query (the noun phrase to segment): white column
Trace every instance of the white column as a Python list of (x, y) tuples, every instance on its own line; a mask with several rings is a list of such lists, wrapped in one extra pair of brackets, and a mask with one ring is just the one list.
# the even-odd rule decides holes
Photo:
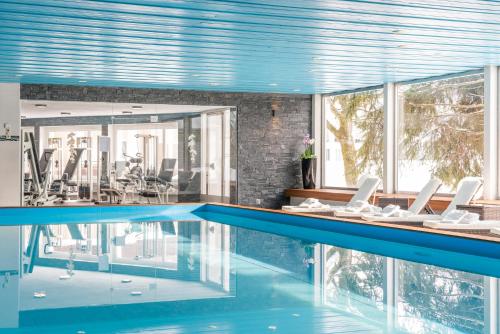
[(311, 137), (315, 139), (315, 143), (313, 149), (317, 157), (316, 180), (316, 188), (321, 188), (322, 184), (323, 166), (323, 150), (322, 146), (323, 142), (322, 131), (322, 95), (318, 94), (312, 95), (312, 130)]
[(0, 169), (0, 202), (0, 206), (20, 206), (22, 197), (21, 190), (21, 163), (22, 145), (20, 129), (20, 84), (10, 84), (0, 83), (0, 154), (1, 158)]
[(493, 334), (498, 333), (498, 316), (499, 308), (498, 293), (499, 295), (498, 279), (491, 277), (484, 277), (484, 283), (485, 291), (484, 289), (485, 303), (485, 317), (484, 321), (485, 325), (484, 333)]
[(498, 140), (499, 119), (498, 114), (499, 110), (498, 95), (499, 68), (496, 66), (485, 66), (484, 71), (484, 168), (483, 172), (484, 182), (484, 186), (483, 195), (485, 199), (496, 199), (499, 193), (498, 184), (498, 169), (499, 165), (498, 158), (499, 155), (498, 150), (499, 149)]
[(200, 150), (201, 172), (201, 195), (207, 195), (208, 169), (208, 158), (207, 154), (208, 136), (208, 127), (207, 114), (202, 112), (200, 119), (201, 127), (200, 140), (201, 146)]
[[(13, 206), (20, 206), (22, 195), (22, 175), (21, 171), (22, 145), (20, 129), (20, 85), (0, 83), (0, 154), (1, 158), (0, 169), (0, 207)], [(13, 327), (18, 327), (19, 299), (20, 244), (20, 228), (13, 226), (2, 226), (0, 232), (0, 328)]]
[(396, 157), (397, 141), (396, 134), (397, 130), (396, 99), (396, 85), (393, 83), (386, 83), (384, 86), (384, 162), (383, 189), (385, 193), (394, 193), (396, 190)]

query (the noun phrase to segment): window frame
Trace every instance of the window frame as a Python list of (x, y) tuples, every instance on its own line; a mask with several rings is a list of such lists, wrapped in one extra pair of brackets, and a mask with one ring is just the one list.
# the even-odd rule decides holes
[[(321, 94), (321, 154), (320, 152), (321, 174), (320, 181), (321, 189), (342, 190), (356, 190), (355, 187), (328, 186), (325, 184), (326, 176), (326, 133), (325, 129), (326, 111), (326, 98), (336, 96), (364, 92), (372, 90), (383, 89), (383, 94), (384, 102), (386, 101), (386, 89), (387, 83), (380, 85), (368, 86), (355, 89), (345, 90), (329, 93)], [(385, 116), (387, 111), (384, 103), (384, 137), (387, 131), (395, 131), (391, 134), (395, 140), (394, 145), (387, 146), (393, 151), (384, 155), (384, 166), (385, 164), (387, 155), (393, 157), (394, 161), (389, 163), (394, 163), (393, 171), (387, 176), (392, 178), (393, 184), (393, 191), (388, 192), (386, 188), (381, 192), (414, 195), (418, 192), (406, 191), (400, 191), (398, 183), (398, 135), (397, 131), (398, 127), (399, 104), (395, 100), (392, 121), (395, 125), (394, 129), (387, 126)], [(401, 86), (405, 85), (423, 83), (433, 81), (450, 79), (481, 74), (485, 75), (485, 120), (487, 111), (486, 106), (487, 102), (486, 85), (486, 68), (480, 68), (471, 70), (460, 72), (403, 81), (398, 81), (393, 83), (392, 88), (395, 99), (398, 97), (398, 91)], [(497, 94), (500, 98), (500, 73), (497, 79)], [(498, 133), (495, 140), (498, 142), (498, 154), (500, 157), (500, 133)], [(436, 193), (437, 196), (446, 197), (452, 197), (454, 194), (446, 193)], [(495, 188), (498, 189), (497, 193), (500, 193), (500, 177)], [(384, 177), (386, 175), (384, 167)], [(483, 168), (483, 178), (485, 177)], [(500, 128), (500, 119), (498, 127)], [(499, 108), (496, 107), (497, 113)], [(496, 96), (490, 98), (498, 98)], [(489, 181), (485, 179), (485, 183)], [(498, 173), (500, 174), (500, 167)]]

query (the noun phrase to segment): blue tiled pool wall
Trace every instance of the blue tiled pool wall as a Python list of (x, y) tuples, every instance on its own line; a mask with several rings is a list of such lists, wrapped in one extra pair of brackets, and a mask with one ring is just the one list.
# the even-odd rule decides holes
[[(461, 270), (469, 269), (475, 272), (500, 277), (500, 268), (483, 263), (489, 259), (500, 259), (500, 244), (498, 243), (390, 228), (357, 224), (318, 218), (298, 216), (225, 206), (206, 204), (192, 204), (194, 205), (148, 206), (122, 206), (42, 208), (6, 208), (0, 210), (0, 225), (20, 224), (24, 225), (37, 224), (79, 223), (94, 222), (132, 222), (136, 221), (193, 220), (205, 219), (217, 221), (231, 225), (266, 231), (279, 235), (319, 241), (326, 243), (331, 243), (348, 248), (354, 246), (357, 250), (388, 256), (393, 256), (419, 262), (426, 261), (432, 264), (451, 267)], [(390, 247), (383, 247), (380, 240), (395, 243)], [(456, 252), (462, 254), (461, 259), (445, 252)], [(416, 252), (414, 245), (425, 248)], [(318, 233), (317, 230), (333, 232), (331, 233)], [(433, 248), (432, 256), (426, 248)], [(477, 256), (482, 257), (478, 262)]]
[[(283, 226), (282, 231), (284, 232), (292, 226), (309, 228), (313, 230), (329, 231), (342, 234), (348, 236), (357, 236), (373, 240), (380, 240), (392, 242), (396, 242), (402, 245), (414, 245), (479, 256), (483, 256), (496, 259), (500, 259), (500, 243), (484, 241), (470, 238), (454, 237), (424, 232), (414, 231), (395, 228), (353, 223), (327, 219), (292, 215), (281, 213), (255, 210), (236, 207), (207, 204), (195, 209), (193, 212), (200, 216), (216, 214), (221, 214), (220, 219), (224, 219), (224, 215), (241, 217), (247, 219), (250, 224), (251, 220), (277, 223)], [(321, 237), (321, 234), (316, 233), (316, 237)], [(369, 245), (360, 244), (361, 248)], [(396, 249), (391, 249), (391, 251), (399, 251)], [(306, 235), (301, 237), (307, 239)]]

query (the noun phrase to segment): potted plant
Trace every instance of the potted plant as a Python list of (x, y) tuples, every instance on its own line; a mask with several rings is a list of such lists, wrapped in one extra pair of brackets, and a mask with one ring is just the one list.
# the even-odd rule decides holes
[(315, 189), (315, 179), (316, 161), (316, 157), (313, 151), (313, 145), (315, 141), (309, 134), (304, 136), (303, 142), (305, 149), (301, 156), (301, 165), (302, 171), (303, 189)]

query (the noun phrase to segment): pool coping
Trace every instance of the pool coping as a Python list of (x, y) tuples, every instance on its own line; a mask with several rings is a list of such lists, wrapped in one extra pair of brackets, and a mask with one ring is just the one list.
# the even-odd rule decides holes
[(233, 204), (214, 202), (183, 202), (179, 203), (159, 204), (114, 204), (104, 203), (93, 205), (60, 205), (50, 206), (28, 207), (12, 206), (0, 207), (0, 210), (5, 209), (55, 209), (74, 208), (97, 207), (148, 207), (181, 206), (191, 206), (195, 205), (202, 206), (209, 205), (226, 207), (230, 208), (250, 210), (261, 212), (299, 217), (304, 217), (344, 223), (349, 223), (361, 225), (417, 232), (465, 239), (476, 240), (498, 244), (500, 243), (500, 236), (496, 237), (495, 236), (445, 230), (432, 229), (427, 227), (407, 226), (400, 224), (366, 221), (361, 219), (345, 218), (331, 216), (327, 216), (310, 213), (302, 213), (285, 211), (280, 209), (271, 209), (237, 204)]
[(497, 237), (486, 235), (468, 233), (434, 229), (426, 227), (406, 226), (402, 224), (394, 224), (388, 223), (367, 221), (362, 219), (344, 218), (332, 216), (326, 216), (308, 213), (300, 213), (292, 212), (276, 209), (261, 208), (249, 206), (231, 204), (208, 202), (202, 204), (237, 208), (284, 215), (320, 219), (344, 223), (349, 223), (368, 226), (387, 228), (432, 234), (443, 236), (455, 237), (459, 238), (477, 240), (489, 242), (497, 244), (500, 243), (500, 236)]

